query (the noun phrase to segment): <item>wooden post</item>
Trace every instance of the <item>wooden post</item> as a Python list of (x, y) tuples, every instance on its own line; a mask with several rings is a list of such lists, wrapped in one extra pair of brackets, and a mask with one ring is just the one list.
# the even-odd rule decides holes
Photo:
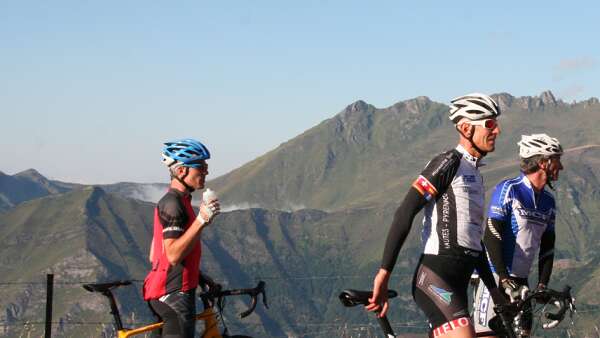
[(53, 293), (53, 274), (47, 274), (47, 289), (46, 306), (45, 329), (45, 338), (51, 338), (52, 320), (52, 315)]

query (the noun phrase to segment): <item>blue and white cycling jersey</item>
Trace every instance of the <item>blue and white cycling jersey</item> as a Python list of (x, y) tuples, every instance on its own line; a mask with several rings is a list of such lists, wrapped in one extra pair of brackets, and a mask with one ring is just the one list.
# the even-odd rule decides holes
[[(527, 278), (536, 255), (539, 251), (542, 235), (547, 231), (554, 231), (555, 219), (555, 200), (552, 194), (544, 190), (536, 194), (529, 179), (522, 173), (519, 177), (502, 181), (495, 187), (488, 211), (488, 217), (497, 220), (502, 221), (505, 225), (503, 233), (501, 234), (503, 243), (503, 258), (510, 276), (522, 278)], [(492, 271), (496, 272), (493, 264), (491, 264)]]

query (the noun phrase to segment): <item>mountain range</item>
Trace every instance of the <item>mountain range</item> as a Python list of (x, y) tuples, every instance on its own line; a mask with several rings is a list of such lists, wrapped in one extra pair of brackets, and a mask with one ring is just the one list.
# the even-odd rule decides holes
[[(207, 185), (218, 192), (225, 211), (204, 234), (202, 270), (228, 286), (249, 287), (261, 279), (266, 280), (271, 310), (260, 309), (245, 321), (233, 319), (235, 312), (244, 306), (236, 300), (226, 314), (231, 331), (251, 333), (258, 337), (319, 337), (358, 336), (374, 320), (362, 311), (342, 308), (336, 298), (342, 288), (370, 288), (372, 277), (378, 266), (391, 217), (409, 185), (427, 161), (440, 152), (455, 146), (457, 137), (447, 116), (448, 107), (423, 96), (380, 109), (362, 101), (353, 102), (338, 114), (230, 173), (209, 181)], [(55, 320), (65, 322), (53, 328), (58, 336), (97, 336), (111, 332), (111, 324), (91, 326), (68, 324), (89, 321), (111, 323), (107, 308), (102, 299), (86, 294), (78, 282), (129, 279), (142, 280), (148, 267), (147, 252), (151, 234), (153, 201), (167, 188), (164, 184), (119, 183), (101, 186), (88, 186), (48, 180), (33, 169), (12, 176), (0, 173), (0, 236), (6, 244), (2, 251), (0, 274), (5, 281), (24, 283), (42, 280), (45, 273), (53, 272), (57, 281)], [(516, 142), (523, 133), (545, 132), (558, 138), (567, 150), (563, 157), (564, 169), (554, 191), (558, 205), (556, 261), (553, 285), (573, 284), (582, 310), (571, 332), (592, 332), (600, 305), (600, 269), (597, 265), (600, 255), (594, 248), (600, 236), (600, 135), (600, 104), (596, 98), (570, 104), (556, 99), (550, 91), (534, 97), (514, 97), (505, 93), (493, 95), (503, 111), (500, 121), (502, 132), (497, 141), (497, 150), (486, 157), (482, 172), (488, 189), (501, 179), (519, 174)], [(392, 282), (401, 295), (392, 302), (391, 320), (399, 334), (424, 333), (427, 325), (410, 297), (410, 282), (420, 249), (419, 221), (415, 221), (408, 241), (401, 253)], [(0, 333), (10, 336), (25, 332), (23, 327), (12, 323), (33, 322), (43, 317), (43, 290), (38, 284), (9, 284), (0, 289), (3, 329)], [(138, 283), (118, 295), (128, 322), (148, 321), (151, 317), (141, 302)], [(546, 332), (557, 336), (566, 335), (563, 329)], [(31, 332), (39, 333), (43, 326), (37, 326)]]

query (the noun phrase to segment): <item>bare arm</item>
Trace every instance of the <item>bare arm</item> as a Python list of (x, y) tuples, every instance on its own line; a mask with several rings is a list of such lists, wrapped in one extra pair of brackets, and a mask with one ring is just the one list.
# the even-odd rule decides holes
[(179, 238), (167, 238), (163, 240), (164, 247), (167, 259), (172, 266), (179, 264), (190, 252), (198, 240), (200, 240), (200, 235), (203, 228), (209, 223), (202, 223), (200, 220), (196, 219)]
[(150, 247), (149, 257), (149, 261), (151, 262), (153, 261), (154, 253), (154, 238), (152, 238), (152, 241)]

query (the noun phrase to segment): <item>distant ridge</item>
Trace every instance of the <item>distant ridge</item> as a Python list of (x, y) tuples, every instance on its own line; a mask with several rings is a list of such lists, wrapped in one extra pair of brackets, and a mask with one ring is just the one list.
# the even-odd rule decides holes
[[(267, 153), (227, 174), (210, 181), (208, 185), (219, 192), (224, 204), (240, 205), (244, 204), (276, 209), (295, 210), (295, 206), (331, 210), (389, 199), (397, 199), (410, 180), (435, 154), (454, 147), (458, 138), (447, 116), (448, 107), (425, 96), (415, 98), (399, 102), (386, 108), (378, 108), (361, 100), (352, 103), (339, 113)], [(485, 159), (491, 169), (496, 162), (516, 158), (516, 143), (522, 134), (542, 132), (558, 137), (567, 148), (599, 143), (600, 131), (595, 125), (600, 124), (600, 104), (597, 98), (574, 103), (566, 103), (556, 98), (551, 91), (546, 91), (537, 96), (515, 97), (507, 93), (492, 94), (499, 103), (503, 112), (500, 121), (502, 133), (498, 139), (496, 150)], [(399, 187), (392, 192), (388, 188), (393, 186)]]
[(25, 201), (53, 194), (62, 193), (72, 189), (78, 185), (74, 184), (48, 180), (35, 169), (29, 169), (11, 176), (0, 172), (0, 211), (6, 210)]

